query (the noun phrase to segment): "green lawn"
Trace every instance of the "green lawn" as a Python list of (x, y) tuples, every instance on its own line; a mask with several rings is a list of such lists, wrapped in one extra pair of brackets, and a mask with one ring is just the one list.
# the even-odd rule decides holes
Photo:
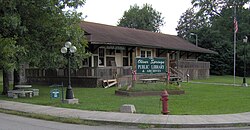
[[(195, 81), (202, 82), (217, 83), (223, 83), (230, 84), (234, 84), (234, 77), (229, 75), (225, 76), (210, 76), (210, 77), (209, 79), (197, 80), (192, 80)], [(236, 75), (235, 83), (238, 84), (242, 84), (243, 80), (243, 77), (237, 77)], [(250, 82), (250, 78), (246, 78), (248, 79), (246, 80)]]
[[(250, 87), (237, 87), (231, 86), (209, 85), (202, 84), (182, 83), (182, 86), (186, 93), (185, 95), (169, 95), (169, 106), (170, 114), (175, 115), (181, 115), (214, 114), (239, 113), (242, 112), (250, 112)], [(123, 104), (134, 104), (138, 113), (155, 114), (161, 114), (161, 107), (160, 96), (131, 97), (115, 96), (114, 91), (118, 88), (110, 88), (106, 89), (102, 88), (78, 88), (73, 85), (73, 90), (75, 95), (79, 100), (79, 104), (70, 105), (68, 104), (62, 104), (59, 99), (50, 99), (49, 93), (50, 89), (48, 86), (43, 86), (33, 85), (34, 88), (40, 88), (40, 97), (24, 98), (13, 99), (1, 95), (0, 99), (38, 104), (54, 106), (61, 107), (65, 107), (77, 109), (89, 110), (112, 111), (119, 111), (119, 107)], [(220, 77), (216, 76), (216, 77), (213, 76), (209, 79), (205, 80), (206, 82), (210, 82), (214, 80), (223, 81), (230, 81), (227, 76)], [(0, 86), (0, 91), (2, 91), (2, 86)], [(238, 79), (241, 80), (241, 78)]]

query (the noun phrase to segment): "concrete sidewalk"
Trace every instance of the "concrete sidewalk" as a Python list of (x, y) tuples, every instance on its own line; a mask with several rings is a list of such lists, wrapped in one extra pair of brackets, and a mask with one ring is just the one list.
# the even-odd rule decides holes
[(48, 106), (37, 105), (8, 101), (0, 100), (0, 108), (5, 109), (23, 112), (42, 114), (50, 115), (53, 116), (69, 118), (69, 117), (100, 122), (111, 123), (118, 123), (134, 125), (144, 124), (161, 126), (162, 127), (182, 127), (186, 128), (199, 127), (223, 127), (242, 126), (246, 126), (250, 125), (250, 112), (244, 113), (234, 114), (212, 115), (162, 115), (140, 114), (133, 114), (127, 113), (111, 112), (91, 111), (71, 109), (65, 108), (60, 108)]

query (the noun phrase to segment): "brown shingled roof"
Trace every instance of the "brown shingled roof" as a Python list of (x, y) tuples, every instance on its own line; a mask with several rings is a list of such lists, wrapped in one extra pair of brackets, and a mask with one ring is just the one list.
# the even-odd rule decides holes
[(90, 22), (82, 21), (81, 26), (82, 28), (85, 32), (86, 33), (90, 35), (88, 39), (88, 41), (92, 43), (93, 44), (102, 44), (117, 45), (132, 46), (136, 46), (154, 48), (159, 48), (163, 49), (176, 50), (192, 52), (207, 53), (216, 53), (216, 52), (196, 46), (189, 42), (177, 36), (164, 34), (160, 33), (156, 33), (148, 31), (141, 30), (123, 27), (106, 25), (102, 24), (94, 23)]

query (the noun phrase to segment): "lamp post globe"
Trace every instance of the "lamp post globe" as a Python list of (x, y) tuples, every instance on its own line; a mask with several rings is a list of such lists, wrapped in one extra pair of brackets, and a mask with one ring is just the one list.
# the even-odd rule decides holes
[(67, 57), (68, 63), (68, 86), (66, 92), (66, 99), (73, 99), (74, 97), (73, 91), (71, 86), (71, 82), (70, 71), (71, 70), (70, 67), (70, 59), (73, 55), (73, 53), (75, 53), (77, 49), (75, 46), (72, 46), (72, 43), (68, 41), (69, 42), (66, 42), (64, 47), (61, 48), (61, 53), (65, 54), (66, 59)]
[(67, 48), (70, 48), (72, 44), (71, 42), (67, 41), (65, 44), (66, 49)]
[(61, 49), (61, 53), (65, 54), (66, 52), (67, 54), (67, 48), (66, 47), (62, 47)]
[(74, 53), (78, 50), (77, 49), (75, 46), (71, 46), (70, 48), (70, 52), (73, 53)]

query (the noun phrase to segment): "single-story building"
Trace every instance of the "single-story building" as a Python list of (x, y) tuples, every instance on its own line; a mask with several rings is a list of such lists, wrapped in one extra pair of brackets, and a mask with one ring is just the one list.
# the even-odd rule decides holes
[[(177, 36), (129, 28), (123, 27), (113, 26), (90, 22), (82, 21), (80, 25), (83, 30), (88, 42), (88, 46), (87, 50), (93, 54), (87, 59), (83, 59), (83, 68), (81, 68), (72, 72), (72, 84), (81, 84), (87, 81), (93, 85), (92, 87), (100, 86), (102, 80), (117, 78), (125, 82), (120, 84), (123, 85), (129, 84), (131, 77), (131, 70), (136, 57), (147, 57), (151, 58), (158, 57), (164, 57), (169, 59), (169, 70), (171, 75), (177, 75), (183, 79), (186, 79), (186, 75), (189, 74), (191, 79), (209, 78), (210, 63), (205, 61), (198, 61), (199, 56), (206, 53), (216, 53), (216, 52), (203, 48), (197, 46)], [(59, 77), (67, 79), (67, 71), (63, 70), (56, 70), (52, 72), (38, 72), (38, 69), (26, 69), (26, 78), (29, 83), (42, 81), (49, 82), (58, 82), (57, 80), (49, 79), (50, 75), (54, 77)], [(138, 75), (138, 77), (157, 76), (163, 76), (161, 75)], [(38, 77), (43, 77), (40, 79), (36, 78)], [(40, 75), (34, 73), (40, 73)]]

